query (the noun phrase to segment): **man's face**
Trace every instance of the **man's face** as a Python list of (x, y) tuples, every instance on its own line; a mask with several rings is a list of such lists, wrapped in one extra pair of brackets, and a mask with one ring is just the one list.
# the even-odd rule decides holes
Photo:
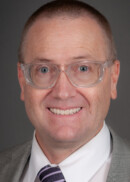
[[(119, 63), (116, 61), (114, 65), (106, 69), (102, 82), (90, 88), (82, 88), (74, 87), (69, 81), (65, 73), (61, 73), (54, 87), (50, 89), (36, 89), (26, 84), (22, 71), (18, 69), (19, 78), (21, 89), (21, 98), (25, 103), (26, 110), (29, 118), (36, 130), (36, 136), (39, 142), (46, 145), (51, 145), (55, 147), (61, 145), (75, 145), (77, 148), (87, 142), (97, 134), (103, 126), (103, 122), (107, 114), (111, 98), (116, 99), (116, 87), (119, 71)], [(104, 34), (98, 24), (93, 20), (89, 18), (78, 18), (74, 19), (64, 18), (54, 18), (50, 19), (38, 19), (29, 30), (27, 36), (24, 48), (24, 59), (25, 63), (30, 63), (39, 60), (45, 60), (51, 63), (62, 65), (64, 65), (83, 60), (97, 61), (101, 61), (103, 62), (107, 60), (107, 48)], [(79, 112), (66, 115), (55, 114), (49, 110), (51, 109), (68, 110), (79, 108)]]

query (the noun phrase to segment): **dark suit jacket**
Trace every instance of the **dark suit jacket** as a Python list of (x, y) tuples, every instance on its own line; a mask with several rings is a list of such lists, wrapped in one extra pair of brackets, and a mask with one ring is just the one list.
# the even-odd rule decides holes
[[(11, 150), (4, 152), (0, 153), (0, 182), (19, 182), (20, 180), (20, 178), (25, 168), (29, 161), (31, 150), (31, 142), (28, 142), (24, 144), (11, 149)], [(111, 133), (113, 145), (112, 160), (108, 176), (107, 181), (108, 182), (130, 182), (130, 146), (127, 144), (119, 137), (112, 131), (111, 132)]]

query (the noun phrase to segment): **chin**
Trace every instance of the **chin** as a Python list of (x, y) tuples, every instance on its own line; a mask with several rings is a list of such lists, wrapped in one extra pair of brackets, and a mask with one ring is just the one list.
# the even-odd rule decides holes
[(62, 128), (61, 128), (57, 131), (56, 132), (54, 136), (54, 137), (57, 141), (66, 142), (74, 142), (76, 140), (78, 133), (79, 132), (77, 132), (73, 129), (68, 127), (64, 127)]

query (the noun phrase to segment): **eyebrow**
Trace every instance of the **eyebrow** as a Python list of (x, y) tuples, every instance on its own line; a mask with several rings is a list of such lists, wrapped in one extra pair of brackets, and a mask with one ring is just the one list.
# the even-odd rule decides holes
[(78, 59), (84, 59), (91, 60), (95, 60), (95, 57), (92, 55), (88, 53), (83, 53), (83, 54), (76, 56), (75, 56), (72, 58), (77, 60)]
[(52, 60), (45, 58), (36, 58), (31, 62), (35, 63), (40, 62), (54, 62)]
[[(84, 55), (79, 56), (81, 55), (72, 57), (69, 59), (73, 62), (70, 63), (72, 63), (76, 60), (84, 60), (82, 59), (86, 60), (84, 59), (89, 60), (94, 60), (94, 59), (91, 55), (88, 54)], [(54, 63), (54, 60), (52, 59), (38, 57), (36, 58), (31, 62), (35, 63), (42, 62), (40, 63), (44, 62), (49, 63)]]

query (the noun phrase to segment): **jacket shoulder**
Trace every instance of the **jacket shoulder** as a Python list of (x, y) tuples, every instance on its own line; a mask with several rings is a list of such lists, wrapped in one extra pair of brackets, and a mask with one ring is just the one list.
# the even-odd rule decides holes
[(0, 164), (3, 163), (3, 164), (7, 162), (8, 161), (12, 160), (13, 159), (14, 160), (16, 158), (20, 157), (20, 156), (31, 148), (31, 143), (33, 142), (29, 141), (20, 145), (14, 146), (16, 147), (11, 147), (11, 148), (4, 151), (1, 151), (0, 154)]
[(112, 138), (113, 142), (114, 154), (117, 155), (122, 155), (123, 154), (125, 156), (130, 155), (130, 141), (128, 141), (128, 140), (123, 138), (116, 134), (114, 134), (116, 133), (112, 131)]
[(121, 182), (123, 181), (128, 182), (130, 181), (130, 142), (124, 139), (119, 136), (112, 130), (111, 129), (112, 143), (112, 158), (109, 172), (107, 182), (112, 182), (116, 181)]
[[(33, 142), (29, 141), (25, 143), (9, 149), (4, 151), (0, 152), (0, 181), (9, 181), (7, 180), (14, 178), (12, 177), (18, 175), (20, 176), (22, 171), (26, 165), (28, 160), (29, 160), (30, 155), (31, 151), (31, 147), (32, 143)], [(11, 182), (16, 180), (10, 180)], [(16, 173), (17, 170), (17, 175)], [(8, 176), (7, 174), (8, 172)]]

